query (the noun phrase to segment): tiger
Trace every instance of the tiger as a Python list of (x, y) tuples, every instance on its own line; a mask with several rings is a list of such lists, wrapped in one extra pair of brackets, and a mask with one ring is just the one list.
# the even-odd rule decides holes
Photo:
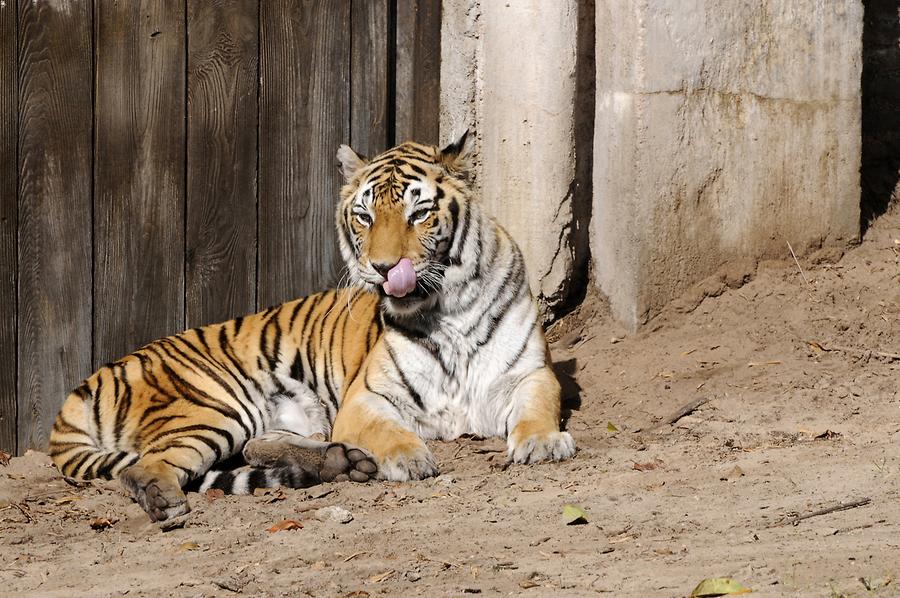
[(118, 479), (154, 523), (184, 519), (190, 510), (184, 489), (220, 488), (235, 495), (275, 486), (300, 488), (327, 481), (418, 480), (439, 474), (437, 463), (425, 441), (455, 439), (463, 435), (506, 438), (508, 462), (519, 463), (569, 459), (576, 451), (572, 435), (560, 429), (561, 399), (537, 305), (530, 291), (522, 252), (509, 234), (489, 216), (474, 194), (469, 131), (443, 148), (407, 141), (370, 159), (343, 144), (337, 151), (338, 168), (343, 177), (336, 214), (337, 239), (349, 284), (225, 322), (191, 329), (153, 342), (99, 369), (67, 396), (51, 430), (50, 455), (64, 477)]

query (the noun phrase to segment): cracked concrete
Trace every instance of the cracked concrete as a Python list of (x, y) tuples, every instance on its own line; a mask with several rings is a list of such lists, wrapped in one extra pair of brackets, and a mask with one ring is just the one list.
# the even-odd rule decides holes
[(576, 213), (574, 202), (583, 198), (583, 186), (576, 185), (576, 150), (575, 113), (579, 3), (575, 0), (562, 0), (552, 3), (540, 0), (497, 2), (482, 0), (448, 0), (443, 3), (441, 129), (444, 139), (468, 126), (475, 130), (477, 147), (476, 184), (487, 208), (517, 241), (525, 254), (532, 289), (548, 318), (580, 290), (575, 283), (585, 277), (574, 269), (586, 272), (586, 237), (579, 249), (573, 245)]
[(441, 133), (446, 140), (470, 126), (476, 136), (476, 186), (486, 205), (524, 249), (532, 287), (548, 318), (575, 304), (585, 291), (590, 260), (596, 282), (609, 298), (614, 314), (632, 330), (654, 316), (665, 304), (736, 259), (786, 258), (788, 241), (799, 254), (855, 241), (859, 233), (860, 99), (862, 4), (857, 0), (744, 3), (697, 0), (592, 0), (444, 0), (442, 12)]
[(732, 260), (788, 257), (788, 241), (801, 254), (829, 245), (851, 242), (858, 236), (859, 208), (860, 94), (862, 7), (859, 1), (767, 3), (723, 3), (717, 0), (659, 0), (635, 3), (609, 0), (597, 6), (597, 97), (594, 146), (594, 195), (591, 248), (595, 277), (618, 318), (632, 330), (656, 314), (664, 305)]

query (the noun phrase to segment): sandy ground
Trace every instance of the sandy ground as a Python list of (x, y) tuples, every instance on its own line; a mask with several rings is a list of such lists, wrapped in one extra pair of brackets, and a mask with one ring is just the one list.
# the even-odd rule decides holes
[[(113, 481), (71, 487), (58, 476), (46, 456), (34, 452), (0, 467), (0, 594), (18, 596), (205, 596), (534, 595), (687, 596), (703, 578), (729, 576), (765, 596), (900, 596), (900, 395), (897, 390), (900, 344), (894, 335), (900, 319), (900, 216), (885, 216), (869, 231), (863, 244), (844, 255), (828, 250), (802, 262), (803, 276), (793, 261), (733, 265), (693, 290), (639, 334), (627, 335), (610, 320), (601, 300), (591, 295), (579, 310), (550, 330), (559, 369), (570, 373), (568, 426), (580, 449), (569, 463), (505, 467), (501, 441), (472, 439), (432, 444), (443, 472), (439, 478), (413, 483), (336, 484), (258, 496), (217, 498), (190, 494), (193, 516), (184, 528), (161, 533)], [(565, 525), (561, 510), (569, 502), (589, 512), (586, 525)], [(698, 398), (709, 401), (670, 426), (663, 420)], [(328, 520), (319, 508), (338, 506), (353, 514), (348, 524)], [(267, 528), (287, 518), (303, 528), (269, 533)], [(860, 506), (823, 514), (814, 513), (847, 503)]]

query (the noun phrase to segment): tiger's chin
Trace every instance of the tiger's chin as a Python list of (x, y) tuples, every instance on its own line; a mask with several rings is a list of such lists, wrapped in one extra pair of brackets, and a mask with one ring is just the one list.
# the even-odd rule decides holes
[(417, 290), (403, 297), (395, 297), (388, 295), (379, 289), (379, 293), (382, 297), (382, 304), (385, 308), (387, 312), (396, 317), (407, 318), (416, 316), (429, 311), (436, 305), (438, 295), (421, 293)]

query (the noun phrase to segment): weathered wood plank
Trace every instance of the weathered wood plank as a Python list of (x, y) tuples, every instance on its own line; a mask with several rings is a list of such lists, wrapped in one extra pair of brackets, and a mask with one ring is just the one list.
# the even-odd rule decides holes
[(97, 48), (95, 212), (95, 274), (94, 365), (122, 356), (149, 340), (181, 330), (184, 323), (185, 61), (185, 7), (182, 1), (160, 2), (147, 0), (131, 2), (97, 2)]
[(392, 141), (392, 106), (389, 102), (389, 13), (390, 3), (386, 0), (354, 0), (352, 4), (352, 51), (350, 59), (350, 103), (351, 107), (350, 144), (356, 151), (368, 156), (373, 156), (385, 150)]
[(91, 4), (87, 2), (19, 2), (20, 118), (19, 160), (18, 379), (18, 451), (34, 448), (46, 449), (49, 430), (57, 411), (69, 390), (91, 371), (91, 137), (92, 115)]
[(227, 0), (215, 3), (188, 2), (188, 117), (186, 235), (186, 325), (190, 327), (228, 319), (256, 310), (256, 208), (258, 45), (258, 2), (244, 0)]
[(349, 2), (320, 2), (312, 0), (268, 0), (261, 3), (261, 47), (259, 201), (259, 256), (258, 297), (260, 308), (333, 286), (337, 281), (340, 262), (336, 242), (334, 215), (341, 181), (336, 166), (335, 154), (338, 146), (349, 138), (349, 61), (350, 17)]
[(397, 0), (396, 29), (396, 131), (395, 136), (398, 143), (407, 140), (413, 140), (425, 143), (439, 144), (440, 71), (441, 39), (441, 0)]
[(17, 24), (16, 3), (0, 3), (0, 390), (0, 451), (16, 454), (17, 445), (16, 430), (16, 287), (17, 252), (16, 243), (17, 199), (17, 131), (18, 127), (17, 98)]

